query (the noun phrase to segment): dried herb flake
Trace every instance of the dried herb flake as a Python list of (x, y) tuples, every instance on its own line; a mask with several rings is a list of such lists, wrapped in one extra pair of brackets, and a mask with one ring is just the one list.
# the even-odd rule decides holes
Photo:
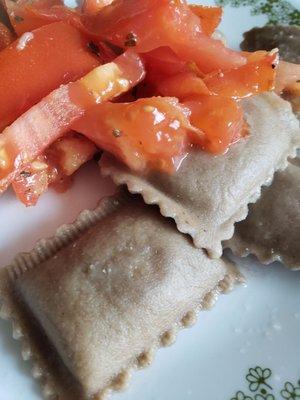
[(88, 43), (87, 46), (91, 51), (94, 54), (99, 57), (100, 55), (100, 50), (98, 46), (93, 42), (92, 41)]
[(16, 15), (15, 14), (14, 19), (16, 22), (20, 22), (24, 21), (24, 18), (18, 15)]
[(126, 36), (125, 45), (127, 47), (133, 47), (137, 45), (137, 35), (132, 32), (130, 33)]
[(112, 134), (113, 132), (113, 136), (117, 138), (121, 136), (122, 136), (122, 131), (119, 129), (113, 129)]

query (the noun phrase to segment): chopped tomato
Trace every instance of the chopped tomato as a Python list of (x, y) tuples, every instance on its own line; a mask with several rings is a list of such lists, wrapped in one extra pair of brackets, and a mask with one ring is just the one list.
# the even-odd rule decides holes
[(106, 63), (111, 61), (116, 57), (116, 53), (109, 47), (109, 45), (99, 40), (97, 36), (91, 34), (84, 26), (81, 20), (82, 15), (78, 9), (74, 9), (66, 6), (58, 0), (17, 0), (14, 4), (14, 10), (19, 6), (18, 14), (22, 15), (22, 17), (15, 27), (16, 32), (20, 35), (26, 32), (30, 32), (38, 28), (57, 22), (64, 22), (71, 25), (80, 31), (85, 39), (89, 41), (88, 45), (91, 51), (99, 58), (101, 62)]
[(223, 12), (221, 7), (216, 7), (197, 5), (190, 5), (190, 7), (191, 11), (199, 17), (201, 22), (201, 28), (203, 32), (209, 36), (213, 34), (213, 33), (221, 22), (222, 14)]
[(48, 159), (52, 160), (52, 162), (56, 164), (58, 169), (66, 176), (70, 176), (83, 164), (89, 160), (93, 157), (97, 150), (96, 146), (89, 140), (83, 136), (79, 134), (74, 132), (59, 139), (55, 142), (47, 149), (45, 153)]
[(140, 99), (131, 103), (104, 103), (89, 110), (85, 116), (74, 125), (74, 129), (83, 134), (94, 142), (99, 147), (113, 154), (133, 170), (142, 171), (148, 168), (170, 172), (175, 168), (176, 158), (181, 156), (185, 151), (188, 143), (187, 132), (192, 129), (188, 118), (190, 113), (188, 109), (179, 104), (177, 99), (165, 97), (153, 97), (155, 98)]
[(248, 59), (248, 63), (240, 67), (225, 71), (221, 71), (207, 76), (204, 81), (209, 90), (214, 94), (237, 99), (272, 90), (274, 88), (276, 72), (275, 68), (276, 68), (278, 61), (278, 52), (272, 52), (268, 53), (264, 52), (260, 52), (252, 54)]
[(201, 149), (212, 153), (219, 154), (226, 152), (229, 146), (245, 135), (245, 125), (242, 108), (238, 104), (237, 102), (229, 98), (224, 98), (220, 96), (195, 96), (184, 102), (184, 105), (191, 110), (191, 116), (190, 120), (193, 126), (199, 129), (203, 132), (203, 136), (193, 136), (191, 140), (194, 144), (199, 145)]
[(162, 78), (165, 78), (175, 74), (177, 74), (187, 69), (187, 63), (179, 58), (170, 47), (159, 47), (155, 49), (143, 54), (143, 58), (145, 62), (145, 66), (147, 71), (146, 80), (150, 82), (156, 81), (160, 82)]
[(84, 0), (83, 2), (82, 9), (83, 13), (90, 14), (94, 14), (101, 10), (104, 7), (111, 4), (114, 1), (112, 0)]
[(300, 81), (300, 64), (295, 64), (282, 61), (280, 61), (278, 67), (276, 71), (276, 83), (275, 88), (276, 92), (280, 94), (284, 89), (288, 90), (290, 86), (293, 86), (296, 82)]
[(15, 31), (19, 36), (26, 32), (31, 31), (44, 25), (46, 25), (40, 22), (40, 18), (31, 13), (30, 10), (32, 7), (39, 8), (50, 8), (55, 5), (61, 5), (64, 3), (60, 0), (3, 0), (4, 5), (5, 7), (11, 23)]
[(18, 36), (22, 35), (22, 34), (52, 23), (62, 21), (70, 24), (80, 30), (87, 35), (88, 33), (82, 23), (81, 18), (82, 14), (78, 8), (76, 9), (66, 6), (62, 0), (3, 0), (6, 6), (6, 9), (13, 27)]
[(4, 49), (13, 42), (15, 38), (14, 35), (7, 26), (0, 22), (0, 51)]
[(0, 190), (4, 190), (22, 170), (24, 166), (31, 162), (39, 155), (52, 143), (67, 132), (73, 123), (77, 120), (90, 108), (94, 105), (113, 98), (128, 90), (144, 78), (144, 68), (140, 57), (132, 51), (127, 51), (113, 62), (96, 68), (78, 81), (61, 86), (52, 92), (20, 117), (11, 125), (5, 129), (0, 137)]
[(45, 192), (51, 183), (58, 179), (58, 171), (54, 165), (49, 164), (45, 156), (43, 155), (37, 158), (33, 163), (28, 164), (14, 180), (12, 184), (13, 189), (17, 197), (21, 202), (27, 206), (32, 206), (36, 204), (41, 194)]
[(137, 52), (148, 52), (158, 47), (168, 46), (183, 60), (189, 62), (195, 62), (202, 72), (207, 73), (221, 69), (229, 69), (243, 65), (246, 61), (245, 57), (239, 53), (226, 48), (222, 42), (211, 38), (201, 31), (201, 21), (189, 8), (185, 0), (138, 0), (115, 0), (112, 4), (106, 7), (100, 12), (92, 16), (83, 17), (83, 23), (90, 32), (122, 48), (126, 48), (134, 46)]
[(59, 5), (52, 5), (51, 7), (43, 6), (43, 4), (39, 5), (39, 3), (33, 3), (32, 5), (28, 5), (23, 11), (24, 19), (24, 25), (19, 27), (19, 32), (24, 30), (26, 26), (26, 31), (34, 29), (38, 27), (60, 21), (67, 22), (87, 35), (89, 34), (85, 29), (81, 21), (81, 14), (76, 10), (67, 6), (58, 4)]
[(25, 34), (0, 53), (0, 93), (5, 94), (0, 97), (0, 130), (11, 123), (24, 112), (50, 92), (60, 85), (78, 79), (100, 63), (99, 59), (89, 51), (88, 46), (89, 42), (82, 34), (69, 24), (58, 22), (38, 29), (31, 33)]
[(28, 164), (16, 179), (12, 183), (13, 188), (19, 200), (27, 206), (32, 206), (36, 204), (40, 196), (46, 191), (49, 186), (55, 184), (60, 190), (62, 185), (69, 181), (65, 178), (70, 176), (86, 162), (92, 158), (96, 151), (95, 145), (90, 141), (81, 135), (74, 133), (70, 133), (55, 142), (48, 148), (44, 154), (39, 156), (36, 160)]
[(178, 98), (182, 100), (186, 97), (192, 95), (202, 95), (204, 94), (209, 95), (210, 93), (206, 85), (202, 79), (198, 77), (192, 72), (183, 72), (178, 74), (177, 74), (163, 80), (157, 89), (160, 94), (166, 96), (173, 96)]

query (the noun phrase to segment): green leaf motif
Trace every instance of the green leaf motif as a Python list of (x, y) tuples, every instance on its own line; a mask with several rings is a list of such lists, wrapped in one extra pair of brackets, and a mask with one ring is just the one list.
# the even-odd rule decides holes
[[(271, 370), (269, 368), (263, 369), (261, 367), (257, 366), (257, 367), (249, 369), (249, 373), (247, 374), (246, 379), (249, 383), (249, 388), (251, 392), (254, 392), (258, 390), (262, 386), (266, 386), (270, 389), (272, 390), (272, 387), (267, 383), (267, 379), (270, 378), (271, 374)], [(267, 399), (270, 400), (272, 399)]]
[(289, 400), (296, 400), (300, 399), (300, 387), (295, 387), (292, 383), (288, 382), (286, 382), (284, 386), (284, 388), (281, 392), (281, 395), (284, 399)]
[(230, 400), (254, 400), (250, 397), (245, 395), (242, 391), (238, 391), (235, 396), (236, 397), (234, 397)]
[(254, 399), (257, 400), (275, 400), (275, 399), (274, 395), (270, 394), (268, 394), (265, 396), (261, 394), (257, 394)]
[(251, 15), (256, 15), (265, 14), (268, 18), (267, 24), (276, 25), (280, 24), (283, 25), (296, 25), (300, 26), (300, 11), (298, 10), (286, 0), (215, 0), (216, 4), (223, 6), (227, 5), (231, 5), (232, 7), (251, 6)]
[[(249, 369), (246, 378), (251, 392), (256, 392), (252, 397), (248, 395), (241, 391), (237, 391), (235, 395), (231, 400), (279, 400), (279, 394), (276, 398), (274, 392), (268, 381), (269, 378), (271, 378), (272, 372), (269, 368), (262, 368), (259, 366)], [(295, 385), (290, 382), (285, 382), (283, 389), (280, 392), (280, 398), (286, 400), (300, 400), (300, 380), (297, 382), (298, 386)]]

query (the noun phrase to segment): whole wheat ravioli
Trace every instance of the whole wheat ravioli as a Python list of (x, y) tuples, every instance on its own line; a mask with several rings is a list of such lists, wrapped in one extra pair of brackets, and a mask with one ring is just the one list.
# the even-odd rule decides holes
[(300, 141), (299, 124), (291, 109), (290, 104), (273, 93), (267, 93), (242, 101), (247, 121), (250, 127), (250, 135), (231, 147), (225, 155), (216, 156), (197, 150), (192, 151), (183, 161), (178, 171), (172, 175), (151, 172), (140, 176), (130, 171), (123, 165), (106, 153), (100, 162), (102, 174), (111, 176), (116, 184), (126, 184), (131, 193), (141, 193), (146, 203), (159, 205), (161, 212), (164, 216), (174, 218), (179, 230), (192, 236), (196, 246), (207, 249), (211, 256), (216, 257), (222, 253), (221, 241), (232, 237), (234, 230), (234, 223), (246, 218), (248, 210), (248, 204), (256, 201), (260, 194), (262, 186), (270, 183), (276, 170), (285, 168), (289, 156), (294, 157)]
[[(236, 254), (244, 257), (249, 254), (255, 254), (262, 263), (268, 264), (277, 260), (283, 262), (285, 266), (291, 269), (300, 269), (300, 249), (299, 245), (300, 231), (300, 163), (299, 158), (292, 160), (285, 171), (280, 171), (275, 174), (273, 182), (268, 188), (264, 188), (261, 197), (256, 204), (250, 205), (250, 209), (247, 219), (237, 224), (233, 238), (223, 244), (228, 247)], [(279, 47), (281, 57), (286, 61), (297, 63), (300, 61), (299, 43), (300, 33), (300, 27), (270, 26), (255, 28), (244, 34), (245, 39), (240, 46), (245, 50), (271, 49), (275, 47)], [(296, 92), (294, 93), (288, 90), (283, 93), (283, 97), (291, 103), (294, 112), (299, 120), (300, 114), (300, 99)]]
[(257, 203), (251, 205), (247, 219), (237, 224), (233, 238), (224, 244), (225, 247), (229, 247), (234, 253), (240, 256), (245, 256), (249, 254), (255, 254), (260, 261), (267, 264), (277, 260), (283, 262), (288, 268), (295, 269), (300, 269), (300, 248), (299, 244), (300, 234), (300, 163), (298, 158), (296, 162), (290, 163), (286, 170), (276, 172), (272, 186), (264, 189), (260, 198)]
[(244, 39), (240, 45), (241, 49), (247, 51), (268, 50), (270, 51), (275, 48), (279, 49), (280, 58), (284, 59), (286, 61), (294, 63), (300, 63), (300, 53), (299, 49), (300, 33), (300, 27), (298, 26), (267, 25), (262, 27), (256, 27), (244, 33)]
[(85, 212), (73, 225), (61, 227), (54, 238), (42, 241), (30, 254), (19, 256), (12, 265), (1, 271), (2, 316), (14, 321), (14, 336), (22, 337), (25, 344), (23, 355), (34, 359), (34, 374), (42, 379), (45, 397), (62, 400), (100, 398), (109, 390), (119, 387), (131, 368), (148, 363), (150, 351), (171, 340), (175, 331), (193, 320), (196, 309), (208, 307), (219, 293), (228, 290), (242, 278), (233, 268), (221, 260), (210, 260), (203, 251), (195, 248), (188, 237), (178, 232), (173, 222), (162, 217), (155, 207), (145, 206), (141, 199), (134, 199), (123, 194), (115, 198), (104, 200), (94, 212)]

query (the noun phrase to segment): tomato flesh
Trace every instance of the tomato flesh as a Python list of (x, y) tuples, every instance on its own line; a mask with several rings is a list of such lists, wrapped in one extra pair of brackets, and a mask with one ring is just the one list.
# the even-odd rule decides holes
[(63, 174), (67, 176), (71, 176), (80, 166), (89, 160), (93, 157), (97, 150), (96, 146), (89, 140), (83, 136), (74, 132), (67, 135), (59, 139), (55, 142), (47, 149), (45, 154), (49, 159), (54, 161), (58, 168)]
[(201, 31), (201, 21), (189, 8), (185, 0), (176, 0), (171, 2), (167, 0), (138, 0), (115, 0), (111, 5), (106, 7), (100, 12), (94, 16), (85, 17), (83, 23), (90, 32), (123, 48), (134, 45), (137, 52), (147, 52), (162, 46), (168, 46), (184, 61), (194, 61), (202, 72), (206, 73), (221, 69), (227, 69), (243, 65), (246, 61), (245, 57), (240, 54), (225, 47), (222, 42), (211, 38)]
[(145, 62), (145, 66), (147, 71), (146, 80), (150, 82), (160, 82), (162, 79), (184, 71), (187, 69), (187, 63), (179, 58), (170, 47), (159, 47), (151, 51), (143, 54), (143, 58)]
[(36, 30), (31, 34), (24, 35), (0, 53), (0, 92), (6, 95), (0, 97), (0, 130), (11, 123), (18, 117), (50, 92), (59, 86), (79, 78), (99, 64), (99, 59), (88, 50), (88, 40), (78, 31), (73, 27), (61, 21)]
[(77, 120), (90, 108), (94, 105), (113, 98), (128, 90), (144, 78), (144, 66), (139, 56), (133, 52), (128, 51), (111, 63), (99, 66), (78, 81), (62, 86), (52, 92), (20, 117), (11, 125), (4, 130), (0, 138), (0, 190), (4, 190), (25, 166), (39, 155), (52, 143), (67, 132), (73, 123)]
[(111, 4), (113, 0), (84, 0), (83, 3), (82, 8), (82, 12), (86, 14), (95, 14), (100, 11), (104, 7)]
[(24, 22), (26, 22), (27, 31), (42, 26), (55, 22), (61, 21), (66, 22), (70, 24), (76, 28), (80, 30), (87, 36), (89, 36), (83, 25), (81, 21), (81, 14), (77, 10), (68, 7), (64, 5), (57, 4), (50, 7), (37, 6), (33, 4), (34, 5), (28, 6), (24, 12)]
[(46, 25), (40, 21), (40, 17), (31, 12), (31, 7), (38, 8), (46, 8), (48, 9), (55, 5), (63, 5), (63, 2), (60, 0), (40, 0), (36, 1), (28, 0), (3, 0), (4, 5), (5, 7), (11, 23), (17, 35), (20, 36), (24, 33), (40, 27)]
[(187, 133), (192, 128), (189, 122), (189, 110), (178, 103), (177, 98), (155, 97), (154, 98), (140, 99), (131, 103), (104, 103), (89, 110), (86, 115), (73, 126), (75, 130), (83, 134), (95, 143), (100, 148), (110, 152), (132, 169), (138, 171), (143, 171), (148, 168), (168, 172), (176, 169), (176, 158), (184, 153), (188, 144)]
[(203, 80), (191, 72), (183, 72), (165, 79), (158, 86), (158, 92), (162, 95), (167, 96), (167, 95), (176, 97), (182, 100), (187, 97), (191, 95), (209, 95), (210, 92)]
[(224, 98), (220, 96), (194, 96), (184, 102), (184, 105), (190, 109), (191, 113), (191, 118), (190, 118), (192, 125), (199, 129), (203, 132), (204, 136), (192, 136), (191, 140), (193, 144), (199, 145), (201, 149), (216, 154), (221, 154), (227, 151), (228, 147), (246, 134), (242, 107), (241, 109), (237, 102), (229, 98)]
[(190, 7), (191, 11), (199, 17), (201, 22), (201, 28), (204, 33), (208, 35), (212, 35), (220, 23), (221, 22), (222, 14), (223, 12), (221, 7), (216, 7), (197, 5), (190, 5)]
[(52, 144), (43, 155), (38, 156), (36, 160), (26, 166), (19, 176), (13, 181), (12, 186), (18, 199), (27, 206), (32, 206), (36, 204), (40, 196), (48, 189), (49, 185), (53, 185), (60, 190), (69, 182), (68, 178), (85, 163), (92, 158), (96, 151), (95, 145), (90, 141), (81, 135), (74, 133), (70, 133)]
[(248, 57), (248, 62), (243, 66), (226, 71), (223, 71), (212, 74), (204, 78), (204, 81), (210, 92), (216, 95), (220, 95), (226, 97), (230, 97), (237, 99), (248, 97), (257, 94), (272, 90), (274, 87), (276, 72), (276, 68), (278, 61), (278, 56), (277, 52), (268, 53), (264, 52), (257, 52)]
[(15, 179), (12, 183), (13, 189), (17, 197), (21, 202), (27, 206), (34, 206), (37, 202), (41, 194), (45, 192), (50, 184), (55, 181), (58, 177), (58, 171), (54, 165), (50, 165), (47, 160), (45, 156), (39, 156), (34, 163), (29, 164)]

